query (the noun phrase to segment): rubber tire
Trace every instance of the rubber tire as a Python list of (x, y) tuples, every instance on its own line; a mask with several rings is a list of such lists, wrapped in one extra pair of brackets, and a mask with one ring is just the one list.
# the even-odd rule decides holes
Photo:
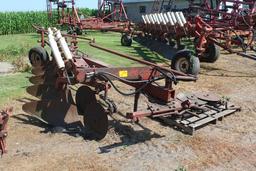
[[(49, 56), (46, 50), (40, 46), (41, 47), (35, 47), (31, 49), (30, 49), (28, 57), (30, 62), (33, 67), (42, 66), (49, 61)], [(36, 60), (41, 60), (41, 65), (37, 65), (33, 64), (33, 60), (32, 57), (33, 53), (37, 53), (39, 56), (41, 58)]]
[[(198, 75), (200, 71), (200, 63), (199, 58), (192, 55), (184, 55), (180, 54), (178, 55), (173, 57), (171, 65), (171, 68), (178, 71), (185, 73), (185, 74)], [(184, 71), (182, 70), (180, 65), (177, 63), (181, 61), (181, 60), (185, 60), (188, 64), (189, 65), (186, 71)]]
[(169, 46), (172, 48), (174, 48), (176, 44), (177, 43), (173, 41), (169, 41)]
[(77, 35), (82, 35), (83, 34), (82, 30), (78, 27), (76, 27), (75, 31)]
[(130, 47), (132, 44), (132, 40), (131, 36), (130, 36), (126, 34), (124, 34), (123, 36), (122, 34), (121, 41), (121, 45), (124, 46)]
[(212, 63), (216, 62), (219, 58), (220, 54), (220, 49), (218, 45), (217, 47), (217, 45), (213, 43), (209, 43), (207, 47), (206, 46), (206, 50), (201, 59), (202, 62)]

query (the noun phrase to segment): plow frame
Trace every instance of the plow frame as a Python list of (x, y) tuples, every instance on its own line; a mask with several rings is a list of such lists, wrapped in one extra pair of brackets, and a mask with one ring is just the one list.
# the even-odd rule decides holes
[[(126, 118), (136, 122), (145, 117), (164, 119), (171, 119), (181, 127), (185, 125), (174, 118), (183, 118), (180, 120), (188, 119), (195, 116), (193, 120), (195, 125), (192, 131), (201, 126), (213, 121), (213, 116), (207, 115), (201, 116), (206, 112), (212, 110), (212, 114), (220, 113), (226, 116), (240, 109), (220, 98), (214, 95), (202, 93), (189, 95), (183, 94), (176, 94), (172, 84), (176, 84), (180, 81), (196, 81), (197, 77), (156, 65), (156, 64), (108, 49), (97, 44), (92, 40), (75, 35), (65, 35), (66, 38), (72, 38), (69, 48), (73, 55), (73, 59), (68, 59), (64, 51), (62, 58), (65, 67), (61, 67), (60, 62), (56, 55), (51, 36), (56, 35), (55, 39), (59, 44), (59, 50), (63, 50), (60, 42), (57, 38), (60, 32), (53, 27), (53, 32), (50, 27), (48, 31), (41, 29), (37, 29), (42, 37), (48, 35), (49, 41), (41, 39), (41, 45), (49, 45), (53, 51), (53, 56), (52, 60), (48, 61), (42, 66), (34, 69), (45, 70), (43, 77), (46, 81), (49, 76), (55, 78), (53, 82), (58, 92), (62, 94), (60, 97), (65, 97), (67, 103), (74, 103), (77, 109), (78, 115), (84, 115), (84, 125), (89, 124), (96, 130), (100, 129), (100, 132), (103, 132), (99, 139), (105, 138), (107, 130), (107, 119), (104, 115), (111, 115), (117, 112), (116, 104), (108, 97), (109, 91), (112, 88), (120, 94), (124, 96), (134, 96), (133, 112), (126, 112)], [(92, 59), (87, 55), (77, 50), (77, 41), (73, 41), (80, 38), (89, 41), (90, 46), (145, 65), (141, 67), (123, 67), (113, 68)], [(75, 102), (70, 102), (66, 92), (74, 85), (80, 85), (76, 93), (76, 98)], [(134, 91), (128, 93), (119, 88), (114, 81), (115, 80), (127, 85), (133, 87)], [(139, 107), (139, 101), (141, 93), (148, 99), (146, 107)], [(98, 120), (97, 129), (92, 124)], [(189, 132), (188, 129), (183, 131)]]

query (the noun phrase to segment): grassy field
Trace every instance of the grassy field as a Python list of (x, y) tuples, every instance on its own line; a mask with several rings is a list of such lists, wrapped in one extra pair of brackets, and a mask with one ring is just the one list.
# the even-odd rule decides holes
[[(30, 85), (28, 81), (29, 73), (29, 68), (27, 56), (29, 49), (40, 44), (36, 43), (39, 39), (39, 35), (32, 33), (28, 34), (4, 35), (0, 36), (0, 61), (7, 61), (12, 63), (18, 67), (17, 73), (3, 76), (0, 76), (0, 105), (14, 99), (25, 95), (25, 88)], [(138, 43), (134, 41), (132, 47), (124, 47), (120, 45), (120, 34), (116, 33), (108, 32), (104, 33), (92, 31), (88, 31), (85, 37), (95, 38), (97, 43), (105, 47), (110, 48), (123, 53), (127, 54), (132, 55), (138, 58), (148, 60), (157, 63), (166, 62), (166, 60), (159, 54), (151, 51)], [(117, 67), (132, 66), (136, 66), (140, 64), (100, 50), (90, 47), (87, 41), (79, 41), (79, 49), (92, 57), (96, 59)]]
[(9, 102), (15, 99), (22, 97), (24, 97), (25, 92), (25, 88), (30, 85), (29, 80), (28, 82), (28, 77), (30, 77), (30, 74), (26, 72), (22, 72), (24, 73), (18, 73), (7, 75), (1, 75), (0, 78), (0, 106), (1, 108), (4, 104)]
[[(142, 59), (156, 63), (160, 63), (167, 62), (167, 60), (160, 55), (161, 54), (156, 53), (134, 41), (131, 47), (127, 47), (121, 46), (120, 39), (121, 35), (118, 33), (108, 32), (104, 32), (104, 33), (92, 31), (88, 31), (86, 35), (85, 36), (90, 38), (94, 38), (96, 39), (96, 43), (105, 47), (136, 57), (139, 59)], [(131, 61), (103, 51), (90, 47), (87, 41), (80, 41), (79, 48), (83, 51), (92, 56), (102, 61), (110, 64), (116, 66), (131, 66), (138, 65), (138, 63)]]

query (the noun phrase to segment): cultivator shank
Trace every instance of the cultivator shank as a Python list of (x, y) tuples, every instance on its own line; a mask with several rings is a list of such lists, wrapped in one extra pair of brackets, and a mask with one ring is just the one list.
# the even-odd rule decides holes
[(6, 139), (8, 134), (7, 129), (7, 123), (11, 114), (13, 110), (13, 108), (10, 108), (6, 110), (0, 112), (0, 155), (2, 155), (7, 152), (6, 143)]
[[(67, 49), (67, 43), (60, 40), (62, 35), (58, 30), (49, 28), (48, 31), (40, 29), (48, 36), (48, 40), (41, 44), (48, 44), (51, 48), (52, 52), (52, 59), (47, 60), (41, 55), (42, 66), (34, 66), (34, 71), (37, 70), (36, 75), (29, 80), (37, 85), (27, 88), (28, 92), (36, 97), (41, 99), (24, 105), (23, 109), (29, 113), (34, 114), (51, 124), (57, 126), (69, 126), (77, 124), (83, 124), (88, 134), (92, 135), (93, 139), (100, 140), (106, 136), (108, 128), (108, 114), (113, 114), (117, 112), (117, 106), (114, 101), (110, 99), (108, 95), (111, 89), (115, 89), (120, 94), (126, 96), (134, 96), (134, 107), (132, 112), (127, 113), (126, 118), (135, 121), (147, 116), (154, 118), (166, 118), (174, 120), (174, 118), (187, 118), (188, 116), (199, 117), (203, 114), (207, 115), (210, 109), (216, 111), (215, 114), (226, 110), (226, 115), (235, 112), (238, 108), (231, 107), (227, 101), (210, 94), (195, 94), (193, 96), (178, 96), (172, 85), (176, 84), (180, 81), (197, 81), (196, 77), (189, 75), (142, 60), (102, 47), (91, 41), (88, 43), (93, 47), (143, 64), (145, 66), (139, 67), (127, 67), (111, 68), (94, 60), (88, 56), (74, 49), (72, 42)], [(145, 95), (148, 99), (148, 106), (142, 110), (139, 104), (140, 95)], [(133, 92), (125, 92), (116, 85), (117, 81), (134, 88)], [(38, 48), (36, 54), (44, 54), (41, 48)], [(70, 53), (73, 55), (68, 57)]]

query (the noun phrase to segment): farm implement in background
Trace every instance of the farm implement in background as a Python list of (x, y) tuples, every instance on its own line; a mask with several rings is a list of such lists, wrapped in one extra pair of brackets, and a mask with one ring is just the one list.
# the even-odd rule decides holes
[(0, 112), (0, 156), (1, 156), (5, 153), (7, 153), (6, 141), (7, 135), (8, 137), (7, 127), (7, 123), (13, 111), (13, 108), (8, 108), (8, 109), (1, 111)]
[[(212, 31), (208, 33), (207, 40), (209, 42), (211, 42), (227, 51), (231, 53), (235, 53), (241, 56), (256, 60), (255, 37), (256, 11), (256, 1), (252, 0), (246, 0), (242, 1), (238, 0), (205, 0), (200, 3), (196, 3), (191, 0), (190, 5), (188, 19), (193, 21), (193, 11), (201, 17), (202, 17), (204, 21), (212, 27)], [(194, 41), (197, 43), (199, 41)], [(214, 48), (212, 51), (214, 52)]]
[(128, 33), (132, 31), (132, 24), (129, 20), (126, 13), (122, 0), (99, 0), (98, 13), (96, 17), (91, 17), (87, 18), (83, 15), (79, 15), (79, 11), (75, 6), (75, 0), (71, 0), (67, 1), (63, 0), (47, 0), (47, 4), (48, 14), (50, 18), (57, 12), (58, 24), (69, 27), (69, 33), (77, 33), (78, 35), (82, 34), (82, 30), (92, 30), (111, 31), (123, 33), (124, 35), (122, 39), (128, 40), (127, 42), (131, 41), (130, 36), (124, 33)]
[[(111, 50), (98, 45), (92, 40), (85, 38), (93, 48), (96, 48), (142, 64), (144, 65), (140, 67), (119, 67), (115, 68), (109, 67), (93, 59), (89, 56), (79, 51), (77, 47), (76, 35), (68, 35), (64, 36), (60, 31), (54, 28), (49, 28), (45, 30), (41, 28), (37, 28), (38, 32), (41, 32), (41, 47), (32, 48), (29, 53), (29, 59), (33, 67), (32, 73), (36, 75), (29, 79), (35, 85), (27, 88), (28, 93), (38, 98), (37, 100), (29, 102), (23, 106), (23, 110), (28, 113), (35, 115), (52, 125), (68, 128), (78, 125), (84, 130), (84, 134), (92, 139), (99, 140), (103, 139), (106, 135), (108, 130), (108, 116), (115, 114), (118, 110), (114, 100), (109, 98), (112, 88), (122, 95), (134, 97), (134, 106), (132, 111), (126, 114), (127, 119), (137, 122), (144, 117), (149, 117), (161, 120), (161, 121), (174, 124), (182, 130), (191, 134), (197, 129), (203, 126), (221, 119), (226, 116), (235, 112), (239, 109), (226, 100), (210, 93), (179, 93), (178, 95), (172, 86), (180, 81), (197, 81), (196, 77), (189, 75), (167, 68), (159, 66), (153, 63)], [(117, 86), (118, 82), (134, 88), (134, 91), (128, 92)], [(140, 105), (140, 96), (143, 95), (149, 100), (146, 101), (147, 105)], [(51, 48), (52, 55), (50, 57), (45, 49), (46, 44)], [(71, 38), (69, 46), (65, 38)], [(45, 41), (45, 35), (49, 37)]]
[[(256, 11), (256, 2), (251, 0), (245, 1), (231, 0), (215, 1), (204, 0), (203, 2), (197, 3), (194, 1), (190, 1), (190, 8), (182, 11), (188, 11), (185, 13), (181, 12), (162, 12), (142, 15), (143, 23), (141, 23), (137, 29), (143, 32), (144, 36), (159, 40), (173, 46), (176, 44), (172, 40), (176, 41), (178, 47), (183, 50), (177, 52), (172, 61), (172, 68), (185, 73), (197, 74), (199, 71), (199, 61), (212, 63), (218, 60), (220, 53), (219, 47), (231, 53), (235, 53), (241, 56), (256, 60), (255, 37)], [(181, 40), (182, 38), (194, 39), (193, 43), (196, 51), (193, 53), (189, 50), (183, 49), (185, 46), (181, 46)], [(199, 60), (194, 57), (195, 55)]]

